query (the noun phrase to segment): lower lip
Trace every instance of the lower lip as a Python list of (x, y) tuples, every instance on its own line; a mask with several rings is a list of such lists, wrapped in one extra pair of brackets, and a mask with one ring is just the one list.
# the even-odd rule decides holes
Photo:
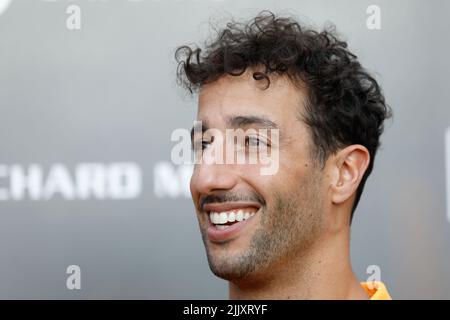
[(233, 238), (237, 236), (237, 235), (258, 213), (258, 212), (251, 217), (246, 220), (241, 221), (233, 224), (228, 227), (229, 228), (223, 229), (217, 229), (214, 224), (212, 224), (208, 216), (208, 223), (208, 227), (207, 231), (208, 237), (210, 241), (219, 243), (224, 242)]

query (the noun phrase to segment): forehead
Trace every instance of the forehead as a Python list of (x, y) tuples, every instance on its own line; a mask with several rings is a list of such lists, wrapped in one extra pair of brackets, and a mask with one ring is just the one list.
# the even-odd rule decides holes
[(255, 80), (252, 75), (254, 72), (248, 69), (245, 73), (239, 76), (226, 75), (215, 81), (205, 85), (201, 88), (199, 93), (198, 114), (198, 119), (212, 122), (224, 120), (231, 115), (257, 115), (266, 117), (280, 123), (287, 123), (297, 118), (299, 110), (303, 105), (305, 97), (304, 90), (295, 85), (285, 76), (280, 76), (270, 75), (270, 86), (266, 90), (267, 80)]

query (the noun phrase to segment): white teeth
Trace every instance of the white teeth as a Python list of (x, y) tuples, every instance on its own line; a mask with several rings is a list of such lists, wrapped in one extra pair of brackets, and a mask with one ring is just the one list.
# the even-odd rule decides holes
[(233, 222), (237, 221), (238, 222), (249, 219), (251, 217), (256, 214), (254, 213), (256, 212), (245, 212), (242, 210), (238, 210), (237, 212), (233, 211), (227, 212), (210, 212), (209, 215), (211, 223), (217, 225), (223, 225), (229, 222)]
[(219, 223), (220, 219), (219, 218), (219, 214), (216, 212), (210, 212), (210, 219), (213, 224), (215, 224)]
[(224, 224), (227, 223), (228, 219), (228, 216), (226, 212), (221, 212), (220, 215), (219, 222), (220, 224)]

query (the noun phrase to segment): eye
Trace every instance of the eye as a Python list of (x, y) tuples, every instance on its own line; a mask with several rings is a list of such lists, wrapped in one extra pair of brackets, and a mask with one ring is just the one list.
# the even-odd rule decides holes
[(208, 147), (207, 146), (211, 144), (211, 142), (206, 140), (202, 140), (201, 145), (201, 149), (204, 150)]
[(268, 146), (268, 143), (263, 139), (257, 136), (247, 136), (245, 139), (245, 143), (246, 147), (255, 148), (259, 147), (261, 145)]
[(203, 139), (201, 141), (201, 148), (202, 152), (204, 150), (210, 145), (214, 142), (214, 136), (210, 137), (203, 137)]
[(198, 139), (198, 140), (195, 141), (195, 139), (191, 144), (191, 149), (195, 152), (200, 152), (206, 149), (211, 143), (211, 141), (207, 140), (202, 140)]

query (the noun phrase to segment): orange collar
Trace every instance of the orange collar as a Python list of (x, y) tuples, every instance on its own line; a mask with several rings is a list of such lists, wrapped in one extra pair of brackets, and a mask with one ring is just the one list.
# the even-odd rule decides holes
[(362, 282), (360, 283), (363, 289), (366, 291), (370, 298), (370, 300), (392, 300), (391, 296), (389, 294), (385, 285), (381, 282), (377, 281), (372, 281), (374, 282)]

